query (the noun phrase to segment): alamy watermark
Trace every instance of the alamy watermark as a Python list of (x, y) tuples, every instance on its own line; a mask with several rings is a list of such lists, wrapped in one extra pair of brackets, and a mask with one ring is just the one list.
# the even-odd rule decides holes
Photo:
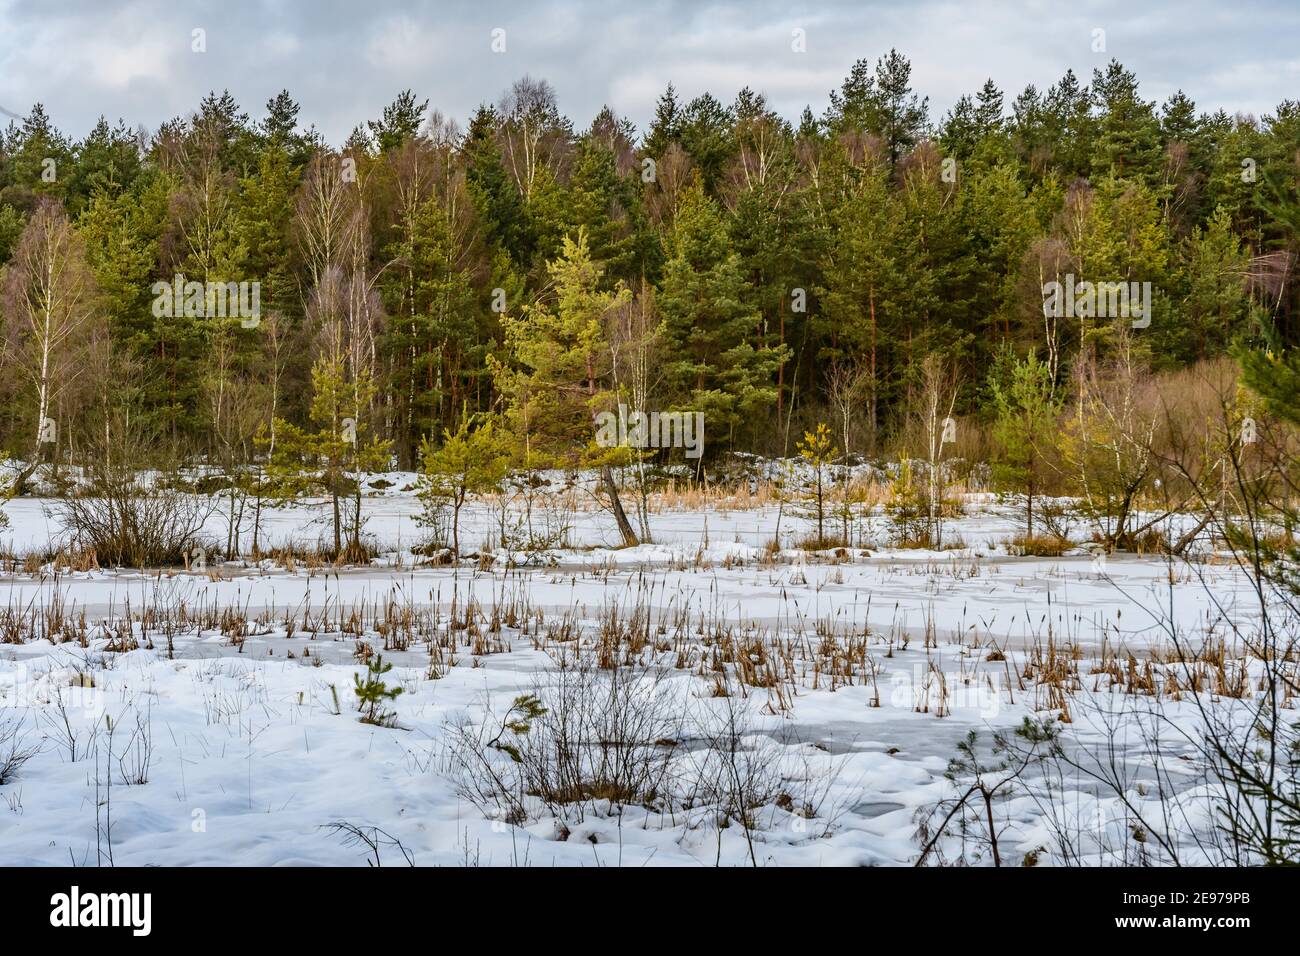
[(1151, 282), (1077, 281), (1071, 272), (1065, 276), (1065, 282), (1053, 281), (1042, 284), (1045, 314), (1055, 318), (1067, 317), (1080, 318), (1129, 318), (1133, 329), (1144, 329), (1151, 325), (1152, 287)]
[(665, 448), (683, 448), (686, 459), (697, 459), (702, 456), (704, 437), (704, 412), (655, 412), (629, 411), (627, 405), (619, 404), (617, 413), (611, 411), (601, 412), (596, 417), (596, 442), (600, 447)]
[(74, 884), (67, 893), (55, 893), (50, 899), (51, 910), (49, 920), (51, 926), (57, 928), (98, 927), (121, 927), (130, 928), (134, 937), (150, 936), (151, 930), (152, 895), (148, 892), (95, 893), (82, 891)]
[(103, 692), (90, 678), (73, 668), (56, 668), (50, 670), (40, 670), (19, 664), (0, 673), (0, 709), (56, 706), (64, 712), (79, 712), (94, 719), (105, 712), (105, 702)]
[(184, 317), (197, 318), (207, 317), (239, 318), (241, 326), (248, 329), (256, 328), (260, 322), (260, 282), (209, 282), (187, 281), (183, 275), (177, 273), (171, 283), (161, 281), (154, 283), (151, 289), (155, 296), (152, 306), (153, 316), (160, 318)]

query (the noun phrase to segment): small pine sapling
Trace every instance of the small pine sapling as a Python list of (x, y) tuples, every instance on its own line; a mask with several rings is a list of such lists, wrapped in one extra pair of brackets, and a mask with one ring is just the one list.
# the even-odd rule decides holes
[(456, 557), (460, 557), (459, 536), (459, 516), (468, 496), (488, 493), (498, 488), (507, 471), (509, 459), (505, 440), (490, 417), (471, 430), (474, 417), (463, 413), (456, 431), (444, 430), (442, 446), (436, 448), (426, 439), (422, 447), (421, 456), (423, 466), (418, 493), (425, 507), (425, 516), (420, 520), (426, 524), (435, 524), (437, 514), (447, 507), (452, 512), (452, 547)]
[(367, 674), (365, 680), (358, 674), (354, 674), (354, 690), (358, 701), (357, 708), (362, 713), (361, 722), (390, 728), (396, 724), (396, 713), (385, 709), (385, 702), (395, 700), (404, 690), (400, 687), (389, 688), (381, 678), (392, 669), (392, 664), (383, 661), (382, 655), (377, 654), (367, 665)]
[(834, 457), (833, 444), (830, 430), (826, 423), (818, 423), (815, 432), (805, 432), (803, 439), (797, 445), (799, 456), (813, 468), (812, 505), (817, 524), (817, 547), (823, 546), (826, 541), (824, 530), (826, 507), (826, 483), (827, 469)]
[(502, 740), (508, 730), (518, 736), (527, 735), (531, 730), (533, 721), (545, 715), (548, 711), (537, 696), (530, 694), (515, 697), (502, 722), (501, 728), (495, 737), (488, 741), (488, 746), (506, 753), (516, 762), (520, 762), (522, 758), (517, 747), (508, 741)]
[(1031, 543), (1034, 536), (1034, 500), (1041, 484), (1045, 460), (1054, 448), (1062, 409), (1049, 366), (1039, 361), (1031, 350), (1023, 362), (1005, 354), (990, 376), (990, 389), (996, 414), (992, 433), (1003, 453), (994, 468), (995, 477), (1006, 485), (1023, 489), (1026, 494), (1026, 541)]

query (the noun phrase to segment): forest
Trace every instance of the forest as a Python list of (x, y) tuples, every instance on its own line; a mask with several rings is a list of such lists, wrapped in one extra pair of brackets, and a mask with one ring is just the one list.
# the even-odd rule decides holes
[[(1147, 383), (1223, 361), (1234, 349), (1281, 349), (1300, 332), (1293, 282), (1300, 104), (1288, 99), (1265, 117), (1202, 112), (1181, 92), (1159, 105), (1143, 99), (1136, 76), (1114, 59), (1085, 82), (1070, 71), (1045, 91), (1030, 85), (1010, 99), (991, 82), (934, 117), (905, 56), (893, 50), (878, 60), (860, 59), (820, 113), (809, 107), (795, 120), (775, 114), (758, 91), (742, 89), (729, 104), (710, 91), (688, 98), (669, 85), (644, 132), (607, 107), (585, 125), (565, 115), (547, 81), (525, 76), (461, 126), (408, 89), (335, 148), (311, 126), (288, 90), (274, 95), (256, 120), (226, 93), (207, 95), (194, 112), (151, 131), (102, 118), (82, 141), (64, 134), (39, 103), (0, 138), (0, 260), (3, 270), (0, 443), (28, 477), (37, 463), (91, 465), (129, 456), (134, 467), (202, 462), (232, 477), (261, 462), (259, 482), (317, 466), (336, 478), (348, 470), (414, 469), (449, 441), (494, 425), (498, 449), (518, 469), (608, 464), (616, 455), (593, 447), (594, 417), (615, 408), (704, 415), (703, 464), (735, 452), (793, 456), (802, 434), (825, 422), (840, 455), (908, 457), (925, 444), (913, 425), (937, 388), (956, 428), (945, 437), (963, 457), (1023, 469), (1004, 419), (1064, 420), (1119, 368)], [(1045, 307), (1045, 289), (1078, 280), (1150, 289), (1144, 322)], [(659, 448), (643, 454), (663, 463), (683, 453)]]

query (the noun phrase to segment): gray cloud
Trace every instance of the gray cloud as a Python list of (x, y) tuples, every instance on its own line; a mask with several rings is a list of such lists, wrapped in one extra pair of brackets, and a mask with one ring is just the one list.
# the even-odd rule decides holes
[[(617, 4), (579, 0), (506, 3), (352, 0), (167, 3), (162, 0), (127, 2), (0, 0), (0, 105), (21, 115), (39, 100), (63, 130), (82, 136), (100, 114), (155, 129), (163, 120), (191, 112), (206, 91), (227, 88), (256, 119), (271, 96), (285, 87), (302, 103), (302, 118), (336, 144), (408, 86), (445, 113), (463, 120), (479, 102), (495, 100), (513, 80), (527, 73), (552, 81), (565, 111), (581, 128), (606, 102), (644, 128), (657, 98), (670, 80), (686, 98), (707, 89), (726, 101), (745, 85), (767, 94), (774, 108), (793, 118), (808, 104), (819, 113), (856, 58), (880, 56), (894, 46), (913, 60), (915, 88), (930, 98), (932, 118), (991, 76), (1011, 100), (1028, 82), (1045, 88), (1071, 67), (1084, 79), (1113, 56), (1138, 73), (1146, 98), (1160, 101), (1181, 87), (1204, 109), (1265, 114), (1296, 91), (1300, 72), (1300, 9), (1291, 3), (1158, 0), (1140, 7), (1130, 2), (957, 3), (931, 0), (906, 5), (878, 0), (813, 3), (696, 3), (662, 0)], [(506, 30), (506, 53), (491, 52), (491, 30)], [(1093, 29), (1106, 30), (1106, 52), (1092, 52)], [(795, 28), (806, 33), (806, 53), (790, 49)], [(192, 51), (195, 29), (205, 30), (206, 52)]]

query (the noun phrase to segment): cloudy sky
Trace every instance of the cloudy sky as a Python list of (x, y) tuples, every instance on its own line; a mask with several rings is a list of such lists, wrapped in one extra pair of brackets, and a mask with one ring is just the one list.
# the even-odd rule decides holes
[[(561, 108), (582, 128), (605, 102), (644, 129), (659, 94), (670, 80), (687, 99), (706, 89), (728, 102), (743, 85), (766, 93), (773, 107), (793, 119), (807, 103), (819, 114), (855, 59), (876, 58), (893, 46), (912, 59), (914, 86), (929, 99), (936, 120), (957, 98), (991, 77), (1011, 98), (1029, 82), (1045, 89), (1070, 66), (1084, 78), (1113, 56), (1137, 72), (1145, 98), (1160, 101), (1181, 87), (1203, 108), (1264, 115), (1285, 98), (1300, 98), (1300, 6), (1295, 0), (1212, 2), (1202, 0), (967, 2), (875, 0), (715, 3), (680, 0), (531, 0), (527, 2), (406, 0), (213, 0), (204, 3), (175, 0), (0, 0), (0, 108), (23, 115), (39, 100), (62, 129), (80, 137), (101, 113), (152, 129), (169, 117), (191, 113), (206, 90), (227, 88), (256, 120), (270, 96), (286, 87), (302, 105), (302, 120), (315, 123), (334, 144), (409, 86), (447, 114), (463, 121), (478, 102), (495, 101), (514, 79), (526, 74), (548, 78), (558, 91)], [(205, 30), (206, 52), (194, 52), (194, 30)], [(505, 52), (492, 52), (495, 29), (504, 29)], [(803, 30), (805, 53), (792, 50), (794, 31)], [(1104, 30), (1105, 52), (1093, 52), (1095, 30)]]

